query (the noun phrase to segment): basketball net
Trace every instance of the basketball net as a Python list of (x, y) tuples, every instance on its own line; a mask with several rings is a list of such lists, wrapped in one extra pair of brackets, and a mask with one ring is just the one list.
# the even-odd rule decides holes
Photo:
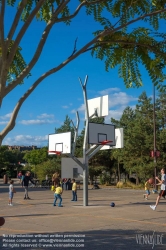
[(105, 145), (111, 142), (114, 142), (110, 140), (104, 140), (106, 141), (102, 141), (101, 144), (101, 145)]

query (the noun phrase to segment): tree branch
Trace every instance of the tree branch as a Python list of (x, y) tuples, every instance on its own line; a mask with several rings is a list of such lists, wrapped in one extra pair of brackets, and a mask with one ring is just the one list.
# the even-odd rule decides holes
[(4, 21), (5, 5), (5, 0), (2, 0), (0, 4), (0, 48), (2, 52), (1, 53), (2, 59), (4, 59), (4, 50), (5, 46), (4, 41)]
[(77, 50), (76, 46), (78, 38), (75, 39), (74, 47), (73, 51), (70, 57), (74, 54)]
[(15, 126), (16, 119), (19, 111), (22, 105), (29, 95), (32, 93), (33, 89), (32, 86), (20, 99), (16, 105), (12, 113), (12, 115), (9, 122), (5, 128), (4, 128), (0, 134), (0, 135), (1, 143), (4, 138)]
[(18, 46), (19, 45), (21, 40), (25, 33), (32, 21), (35, 16), (43, 4), (45, 0), (40, 0), (37, 4), (36, 6), (31, 13), (22, 27), (16, 38), (14, 43), (11, 49), (11, 52), (10, 52), (7, 64), (7, 69), (11, 64), (17, 50)]
[[(54, 20), (52, 19), (47, 25), (43, 33), (39, 43), (37, 47), (36, 51), (31, 61), (30, 62), (17, 78), (17, 79), (13, 81), (7, 86), (6, 85), (5, 94), (6, 95), (11, 91), (26, 77), (38, 60), (42, 52), (42, 50), (44, 46), (48, 36), (51, 29), (54, 24)], [(57, 16), (59, 12), (66, 6), (69, 1), (70, 0), (63, 2), (55, 12), (54, 17), (55, 19), (55, 13)]]
[(74, 18), (79, 12), (83, 6), (88, 6), (93, 5), (99, 3), (105, 2), (109, 0), (98, 0), (91, 2), (87, 2), (87, 0), (84, 1), (78, 6), (73, 14), (67, 17), (60, 18), (56, 20), (56, 23), (69, 20)]
[[(97, 42), (99, 38), (108, 34), (112, 34), (117, 31), (127, 26), (144, 18), (145, 17), (160, 14), (158, 13), (166, 12), (166, 9), (162, 9), (164, 10), (161, 10), (149, 13), (150, 14), (146, 14), (133, 20), (128, 22), (128, 23), (122, 25), (113, 30), (110, 31), (110, 29), (106, 30), (105, 30), (98, 35), (88, 43), (81, 49), (76, 53), (70, 57), (64, 62), (57, 67), (53, 73), (55, 73), (57, 71), (63, 67), (82, 53), (83, 53), (92, 45)], [(23, 76), (26, 76), (28, 71), (27, 70), (30, 66), (28, 65), (25, 70), (21, 73), (17, 79), (7, 86), (5, 90), (4, 97), (17, 86), (20, 82), (20, 80), (24, 78)], [(34, 65), (35, 63), (32, 59), (31, 63)], [(48, 75), (52, 74), (52, 73), (48, 73)], [(35, 60), (34, 57), (33, 59)]]
[[(148, 16), (156, 15), (161, 13), (166, 12), (166, 9), (162, 9), (162, 10), (152, 12), (141, 16), (127, 23), (120, 26), (115, 29), (110, 31), (109, 29), (105, 30), (98, 35), (88, 43), (81, 49), (76, 53), (71, 56), (65, 61), (57, 67), (51, 70), (46, 73), (44, 78), (56, 72), (62, 68), (77, 57), (82, 53), (83, 53), (92, 45), (97, 42), (100, 37), (105, 36), (108, 34), (112, 34), (117, 31), (123, 28)], [(20, 80), (24, 78), (23, 76), (27, 75), (27, 69), (32, 67), (35, 63), (35, 55), (31, 62), (31, 67), (30, 64), (26, 67), (26, 68), (20, 75), (17, 79), (7, 86), (5, 90), (4, 97), (18, 85), (19, 82), (20, 84)], [(38, 46), (39, 51), (40, 50), (40, 46)], [(38, 53), (34, 54), (36, 55)], [(99, 1), (94, 1), (97, 2)]]
[[(111, 28), (112, 29), (123, 19), (124, 15), (123, 13), (122, 16)], [(131, 3), (128, 7), (126, 11), (127, 13), (127, 10), (131, 8), (133, 4), (134, 4), (139, 0), (134, 1), (136, 2), (131, 1)]]
[(143, 44), (135, 42), (131, 42), (122, 40), (110, 41), (111, 40), (107, 41), (103, 41), (99, 42), (99, 44), (90, 48), (88, 48), (85, 52), (89, 51), (98, 47), (99, 47), (103, 46), (101, 45), (104, 44), (108, 45), (108, 43), (120, 43), (126, 45), (132, 45), (148, 48), (151, 52), (164, 56), (162, 57), (166, 57), (166, 53), (159, 51), (155, 49), (158, 44), (156, 46), (154, 45), (152, 46), (147, 44)]
[(52, 23), (50, 22), (46, 27), (43, 33), (39, 43), (37, 47), (36, 51), (31, 61), (30, 62), (20, 74), (17, 78), (10, 83), (9, 84), (5, 89), (5, 95), (4, 97), (11, 91), (26, 77), (38, 60), (41, 54), (46, 41), (50, 31), (54, 23), (52, 21)]
[[(5, 5), (5, 0), (1, 0), (0, 7), (0, 101), (2, 98), (4, 93), (5, 79), (3, 75), (4, 65), (4, 61), (5, 55), (4, 50), (5, 50), (4, 33), (4, 21)], [(0, 107), (1, 105), (1, 100), (0, 102)]]
[[(82, 48), (77, 52), (71, 56), (63, 62), (58, 66), (48, 71), (43, 75), (35, 82), (33, 86), (36, 85), (36, 86), (43, 80), (50, 75), (58, 71), (64, 67), (70, 62), (76, 58), (86, 50), (86, 49), (97, 41), (97, 38), (94, 38), (93, 40), (88, 43)], [(5, 90), (4, 97), (18, 85), (18, 81), (17, 84), (15, 82), (18, 80), (14, 81), (5, 88)]]
[(128, 22), (127, 23), (120, 26), (113, 30), (107, 29), (101, 33), (106, 33), (103, 35), (106, 35), (110, 33), (113, 33), (119, 30), (119, 29), (123, 29), (124, 27), (129, 26), (129, 25), (134, 23), (140, 20), (146, 18), (144, 17), (149, 17), (151, 16), (160, 14), (166, 12), (166, 8), (161, 10), (160, 10), (145, 14), (137, 18), (135, 18), (135, 19)]
[(62, 3), (57, 7), (56, 11), (54, 11), (53, 16), (54, 22), (61, 11), (62, 11), (65, 6), (66, 8), (66, 5), (71, 1), (69, 0), (65, 0), (67, 1), (62, 1)]
[(19, 22), (22, 12), (27, 3), (27, 0), (23, 0), (23, 2), (22, 0), (19, 6), (13, 22), (7, 37), (6, 40), (6, 44), (7, 50), (10, 43), (15, 32)]

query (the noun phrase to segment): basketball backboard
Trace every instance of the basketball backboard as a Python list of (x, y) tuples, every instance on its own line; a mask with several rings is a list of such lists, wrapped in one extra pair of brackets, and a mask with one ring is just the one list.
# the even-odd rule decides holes
[[(67, 132), (65, 133), (53, 134), (49, 134), (49, 144), (48, 151), (55, 151), (60, 152), (66, 154), (70, 154), (71, 152), (71, 132)], [(53, 152), (48, 152), (48, 154), (56, 154)]]
[[(88, 103), (89, 117), (90, 117), (97, 111), (98, 118), (99, 117), (104, 117), (108, 115), (108, 95), (107, 95), (100, 97), (91, 99), (86, 102)], [(85, 118), (86, 120), (86, 117)]]
[(116, 145), (112, 147), (112, 146), (107, 145), (103, 146), (100, 150), (104, 150), (113, 149), (123, 148), (124, 146), (124, 139), (123, 132), (123, 128), (119, 128), (115, 129), (115, 139)]
[(115, 126), (111, 124), (105, 124), (93, 123), (89, 123), (88, 126), (88, 143), (91, 144), (101, 145), (104, 141), (111, 141), (107, 143), (107, 145), (114, 146), (116, 145), (115, 140)]

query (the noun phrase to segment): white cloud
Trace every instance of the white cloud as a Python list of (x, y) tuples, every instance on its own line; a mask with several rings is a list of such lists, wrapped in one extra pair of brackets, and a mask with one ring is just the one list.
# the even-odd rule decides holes
[(48, 143), (48, 135), (43, 136), (39, 136), (23, 135), (18, 135), (12, 138), (10, 137), (8, 137), (3, 141), (3, 145), (12, 145), (10, 146), (17, 145), (22, 145), (27, 146), (31, 145), (40, 146), (46, 146)]
[(37, 119), (33, 119), (35, 120), (22, 120), (18, 122), (19, 124), (26, 125), (36, 125), (36, 124), (40, 125), (45, 124), (50, 124), (58, 122), (54, 120), (45, 119), (43, 120)]
[[(99, 92), (97, 92), (103, 95), (109, 94), (109, 113), (107, 117), (105, 117), (105, 121), (106, 123), (110, 123), (111, 119), (111, 117), (115, 119), (119, 120), (122, 115), (123, 112), (126, 107), (129, 106), (132, 108), (136, 108), (135, 107), (134, 103), (138, 100), (138, 98), (131, 95), (129, 95), (125, 92), (120, 91), (120, 89), (118, 88), (110, 88)], [(71, 111), (72, 113), (76, 112), (76, 110), (80, 112), (81, 113), (85, 112), (85, 106), (83, 103), (79, 108)]]
[(136, 101), (139, 99), (130, 95), (126, 95), (128, 94), (124, 92), (117, 92), (119, 93), (115, 93), (109, 96), (109, 108), (112, 107), (110, 108), (117, 106), (125, 105), (128, 106), (130, 102)]
[(119, 120), (121, 117), (123, 112), (126, 107), (127, 106), (123, 106), (122, 104), (122, 106), (116, 109), (113, 109), (109, 110), (109, 113), (107, 117), (105, 117), (105, 121), (106, 123), (110, 123), (111, 122), (111, 118), (113, 118), (117, 120)]
[[(114, 110), (113, 112), (117, 118), (118, 116), (119, 118), (118, 112), (120, 115), (123, 108), (123, 110), (128, 106), (132, 106), (131, 103), (137, 101), (138, 99), (138, 98), (131, 95), (129, 95), (125, 92), (120, 92), (118, 88), (109, 88), (111, 89), (103, 90), (103, 95), (104, 93), (105, 95), (104, 91), (112, 92), (115, 91), (119, 91), (114, 93), (113, 93), (109, 95), (109, 109)], [(85, 106), (83, 103), (77, 110), (79, 112), (85, 112)], [(76, 112), (76, 109), (74, 109), (70, 112), (73, 113), (75, 113)], [(113, 107), (117, 107), (117, 109), (113, 109)], [(120, 114), (119, 112), (120, 109)]]
[(36, 117), (39, 119), (52, 118), (54, 118), (54, 114), (48, 114), (44, 113)]
[(68, 109), (70, 107), (66, 105), (65, 107), (65, 105), (61, 107), (64, 109)]
[(0, 116), (0, 119), (3, 120), (9, 120), (12, 114), (13, 113), (9, 113), (3, 116)]
[(70, 112), (73, 113), (77, 112), (75, 111), (81, 112), (85, 111), (85, 105), (83, 103), (78, 109), (74, 109)]
[(99, 94), (103, 96), (104, 95), (108, 95), (110, 93), (120, 91), (120, 89), (118, 88), (109, 88), (98, 92)]
[(0, 125), (5, 125), (9, 122), (7, 121), (2, 121), (1, 120)]
[(38, 114), (37, 119), (22, 120), (18, 121), (19, 124), (26, 125), (39, 125), (46, 124), (59, 123), (59, 121), (57, 120), (55, 120), (55, 118), (54, 114), (50, 114), (44, 113), (39, 115)]

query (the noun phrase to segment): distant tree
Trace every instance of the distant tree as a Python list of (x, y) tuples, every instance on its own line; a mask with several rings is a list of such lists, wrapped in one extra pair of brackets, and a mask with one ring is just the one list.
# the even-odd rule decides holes
[(60, 133), (71, 132), (71, 139), (73, 143), (74, 137), (74, 129), (72, 125), (70, 117), (67, 115), (66, 116), (64, 122), (62, 126), (58, 128), (55, 128), (55, 133)]
[[(116, 127), (124, 127), (124, 148), (122, 149), (112, 150), (112, 157), (116, 159), (119, 163), (123, 164), (124, 167), (127, 173), (136, 173), (137, 183), (139, 182), (139, 178), (144, 180), (154, 174), (154, 166), (153, 159), (150, 155), (150, 153), (153, 149), (154, 145), (154, 137), (153, 108), (152, 99), (147, 97), (146, 93), (143, 91), (138, 100), (135, 110), (128, 107), (125, 109), (120, 120), (116, 120), (112, 119), (112, 123), (116, 125)], [(166, 94), (161, 93), (158, 98), (156, 102), (156, 118), (155, 122), (156, 126), (156, 141), (157, 149), (160, 150), (161, 156), (157, 160), (159, 166), (164, 168), (166, 156), (166, 132), (165, 125), (162, 118), (166, 116), (166, 111), (164, 105), (164, 101), (163, 97)]]
[(55, 157), (52, 159), (50, 159), (46, 161), (39, 163), (41, 164), (36, 165), (36, 170), (35, 168), (37, 177), (40, 180), (45, 180), (46, 174), (51, 181), (51, 179), (52, 175), (56, 172), (58, 172), (60, 176), (61, 174), (61, 158), (59, 157), (55, 158)]
[(9, 160), (6, 153), (8, 151), (8, 147), (6, 146), (1, 146), (0, 149), (0, 169), (4, 168), (5, 167), (9, 164)]
[[(19, 150), (10, 150), (9, 151), (8, 146), (0, 146), (0, 170), (2, 174), (7, 173), (9, 177), (16, 177), (16, 172), (20, 170), (22, 170), (22, 165), (21, 167), (20, 162), (24, 161), (23, 160), (24, 154), (24, 152), (20, 152)], [(3, 172), (2, 170), (3, 168)]]
[(34, 149), (25, 153), (24, 158), (24, 160), (27, 160), (25, 161), (33, 165), (36, 165), (45, 161), (48, 160), (48, 148), (46, 147), (44, 147), (40, 149)]
[[(144, 65), (152, 80), (160, 89), (165, 77), (164, 71), (166, 59), (166, 53), (165, 32), (159, 33), (161, 19), (166, 20), (166, 10), (165, 1), (154, 0), (152, 1), (143, 0), (139, 1), (128, 0), (124, 1), (120, 0), (62, 0), (64, 1), (56, 0), (24, 0), (20, 1), (14, 0), (0, 0), (0, 104), (2, 108), (3, 99), (7, 96), (27, 78), (31, 76), (31, 73), (40, 58), (50, 33), (54, 31), (57, 38), (64, 29), (60, 29), (60, 34), (54, 27), (60, 23), (70, 24), (73, 19), (79, 17), (83, 8), (87, 15), (93, 16), (94, 20), (94, 24), (98, 23), (101, 28), (98, 30), (92, 30), (94, 37), (89, 39), (82, 47), (78, 48), (77, 39), (75, 41), (72, 52), (68, 54), (64, 60), (57, 58), (58, 64), (41, 75), (36, 80), (26, 92), (18, 101), (13, 110), (10, 120), (4, 129), (0, 132), (0, 145), (5, 137), (15, 126), (17, 115), (23, 103), (28, 97), (44, 79), (60, 70), (83, 53), (90, 51), (94, 57), (104, 61), (106, 70), (119, 66), (119, 76), (123, 78), (127, 87), (142, 86), (140, 65)], [(31, 38), (34, 39), (35, 31), (31, 37), (29, 34), (29, 27), (33, 28), (34, 23), (40, 28), (40, 21), (44, 22), (45, 26), (42, 34), (38, 39), (35, 52), (31, 51), (31, 46), (26, 46), (22, 48), (23, 44), (21, 40), (25, 39), (29, 42)], [(25, 50), (32, 57), (27, 64), (23, 56)], [(10, 23), (9, 32), (7, 28), (6, 19)], [(12, 13), (15, 19), (9, 18), (10, 14), (9, 9)], [(78, 30), (82, 26), (78, 23)], [(65, 35), (65, 40), (70, 38)], [(60, 46), (55, 43), (55, 47)]]

